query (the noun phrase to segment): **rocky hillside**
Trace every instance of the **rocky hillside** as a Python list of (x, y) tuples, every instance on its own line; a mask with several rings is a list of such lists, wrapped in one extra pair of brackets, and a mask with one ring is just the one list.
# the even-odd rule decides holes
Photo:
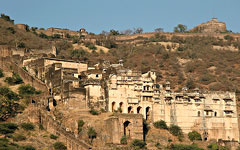
[(37, 49), (47, 49), (51, 48), (51, 46), (47, 40), (43, 39), (36, 35), (32, 32), (29, 32), (29, 30), (30, 29), (24, 30), (19, 29), (16, 25), (15, 26), (12, 20), (6, 16), (2, 14), (2, 16), (0, 19), (0, 45), (7, 45), (14, 48), (18, 48)]

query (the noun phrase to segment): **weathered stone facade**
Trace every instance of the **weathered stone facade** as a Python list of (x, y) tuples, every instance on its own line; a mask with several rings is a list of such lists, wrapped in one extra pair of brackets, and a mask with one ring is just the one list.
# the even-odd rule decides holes
[(204, 33), (220, 33), (227, 32), (226, 25), (224, 22), (220, 22), (216, 19), (218, 18), (213, 18), (213, 19), (205, 23), (203, 23), (194, 28), (190, 30), (189, 31), (189, 32)]
[(108, 101), (108, 107), (110, 112), (118, 111), (118, 112), (134, 114), (142, 114), (147, 121), (152, 122), (160, 120), (164, 120), (168, 125), (173, 124), (179, 125), (185, 133), (195, 130), (202, 134), (203, 139), (207, 140), (216, 139), (239, 141), (238, 119), (235, 93), (227, 92), (201, 92), (197, 89), (193, 92), (189, 93), (185, 91), (179, 93), (173, 92), (170, 88), (170, 82), (163, 85), (156, 84), (156, 77), (154, 72), (150, 72), (143, 74), (129, 70), (119, 70), (119, 73), (115, 75), (111, 75), (109, 82), (108, 89), (109, 96)]
[(143, 124), (142, 115), (138, 114), (116, 114), (116, 115), (111, 117), (105, 121), (108, 134), (108, 138), (106, 139), (106, 143), (109, 143), (120, 144), (120, 143), (122, 136), (126, 136), (129, 140), (134, 139), (138, 139), (142, 140), (143, 138)]

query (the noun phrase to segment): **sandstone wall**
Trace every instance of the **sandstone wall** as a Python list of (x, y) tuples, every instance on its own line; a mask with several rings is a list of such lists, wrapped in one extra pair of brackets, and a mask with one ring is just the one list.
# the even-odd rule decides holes
[(67, 129), (60, 123), (53, 118), (45, 109), (40, 106), (42, 105), (32, 104), (31, 109), (31, 111), (29, 111), (29, 118), (31, 122), (42, 124), (44, 128), (45, 129), (49, 132), (58, 136), (59, 136), (59, 141), (60, 141), (66, 144), (68, 150), (84, 150), (91, 149), (91, 146), (87, 144), (83, 141), (74, 136), (74, 133), (67, 131)]

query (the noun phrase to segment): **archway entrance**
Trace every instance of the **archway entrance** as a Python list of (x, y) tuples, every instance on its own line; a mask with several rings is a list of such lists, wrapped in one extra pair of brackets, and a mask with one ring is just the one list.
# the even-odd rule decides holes
[(142, 111), (142, 107), (140, 106), (138, 107), (137, 108), (137, 114), (139, 114), (140, 113), (141, 115)]
[(112, 112), (114, 112), (115, 108), (115, 102), (112, 102)]
[(124, 112), (123, 111), (123, 102), (121, 102), (119, 103), (120, 113)]
[(146, 120), (149, 120), (150, 118), (150, 107), (146, 107)]
[(126, 137), (130, 137), (131, 133), (130, 135), (130, 128), (129, 127), (131, 123), (132, 122), (126, 121), (123, 123), (124, 127), (124, 134)]
[(132, 106), (129, 106), (128, 109), (128, 113), (133, 113), (132, 108)]

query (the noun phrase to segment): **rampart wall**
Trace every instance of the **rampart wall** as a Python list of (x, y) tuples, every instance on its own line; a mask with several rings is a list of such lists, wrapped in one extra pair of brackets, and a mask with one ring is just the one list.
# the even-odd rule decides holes
[(38, 90), (44, 91), (48, 91), (48, 89), (46, 85), (40, 80), (32, 76), (26, 71), (20, 67), (15, 63), (13, 61), (10, 57), (0, 57), (0, 68), (2, 68), (4, 70), (12, 71), (16, 72), (20, 75), (24, 82), (24, 83), (29, 84)]
[(31, 107), (31, 111), (29, 111), (29, 117), (30, 121), (35, 123), (42, 124), (43, 128), (47, 130), (49, 132), (58, 136), (59, 136), (59, 141), (64, 142), (66, 145), (68, 150), (83, 150), (92, 149), (92, 147), (83, 141), (75, 137), (74, 133), (67, 131), (67, 128), (66, 128), (59, 122), (54, 119), (50, 114), (50, 113), (43, 108), (42, 109), (41, 105), (35, 104), (33, 104), (29, 107)]

